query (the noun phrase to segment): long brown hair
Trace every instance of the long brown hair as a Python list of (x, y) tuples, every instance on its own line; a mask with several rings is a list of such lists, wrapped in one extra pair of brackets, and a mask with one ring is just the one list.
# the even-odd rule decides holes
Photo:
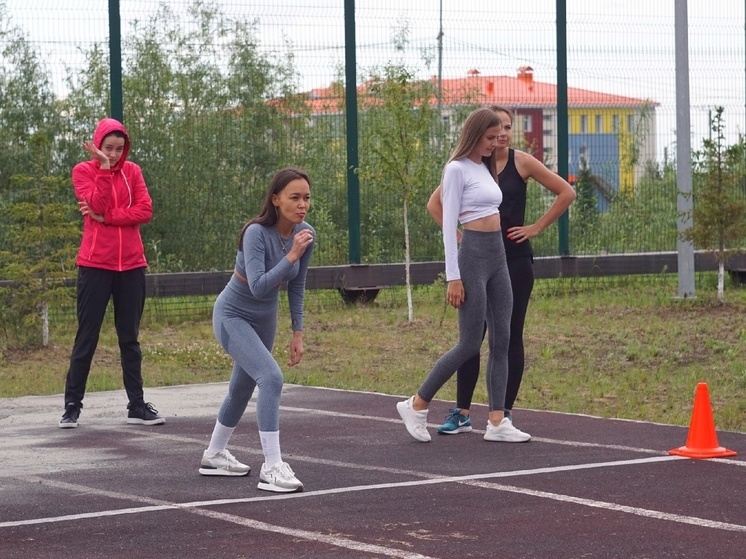
[(272, 203), (273, 196), (278, 194), (284, 190), (291, 181), (299, 179), (305, 180), (310, 186), (311, 182), (307, 173), (299, 168), (287, 167), (277, 171), (269, 182), (268, 190), (261, 210), (259, 214), (248, 221), (243, 227), (238, 238), (238, 250), (242, 250), (243, 237), (247, 228), (252, 224), (256, 223), (270, 227), (275, 225), (278, 220), (278, 212)]
[(488, 108), (494, 112), (496, 113), (501, 112), (507, 114), (510, 118), (512, 123), (513, 119), (513, 112), (507, 108), (503, 106), (497, 104), (493, 104), (488, 107)]
[[(468, 156), (475, 148), (487, 129), (496, 126), (501, 126), (501, 121), (498, 115), (490, 108), (481, 108), (474, 111), (469, 115), (464, 123), (459, 140), (448, 161), (448, 162)], [(482, 157), (482, 161), (486, 165), (494, 179), (497, 181), (496, 166), (496, 158), (495, 151), (488, 157)]]

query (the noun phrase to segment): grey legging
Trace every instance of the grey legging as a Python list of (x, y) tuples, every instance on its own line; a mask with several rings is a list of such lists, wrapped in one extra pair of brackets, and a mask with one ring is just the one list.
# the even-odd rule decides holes
[(479, 352), (483, 337), (483, 329), (486, 321), (489, 334), (489, 354), (486, 377), (490, 411), (503, 410), (505, 401), (508, 372), (508, 352), (512, 303), (512, 294), (501, 232), (479, 232), (464, 230), (458, 254), (458, 262), (465, 293), (465, 300), (458, 311), (459, 339), (455, 346), (438, 359), (418, 391), (418, 395), (429, 403), (438, 391), (451, 377), (460, 366)]
[(234, 361), (228, 392), (220, 408), (217, 419), (224, 426), (235, 427), (239, 422), (256, 387), (259, 387), (256, 412), (258, 431), (279, 431), (279, 409), (283, 380), (282, 371), (271, 353), (276, 329), (277, 304), (270, 306), (273, 310), (269, 313), (263, 312), (264, 316), (250, 322), (245, 316), (240, 316), (233, 304), (236, 296), (227, 288), (217, 299), (213, 311), (213, 327), (216, 338)]

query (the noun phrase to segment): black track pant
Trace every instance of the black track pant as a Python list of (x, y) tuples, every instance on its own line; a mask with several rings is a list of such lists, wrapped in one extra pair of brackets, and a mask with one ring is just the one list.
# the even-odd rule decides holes
[(86, 267), (79, 267), (77, 285), (77, 309), (78, 329), (71, 355), (65, 390), (65, 403), (82, 403), (93, 357), (98, 343), (100, 331), (108, 304), (109, 298), (113, 300), (115, 326), (119, 344), (124, 386), (129, 400), (133, 404), (143, 403), (143, 385), (141, 369), (142, 355), (138, 338), (140, 321), (145, 303), (145, 267), (122, 272)]
[[(525, 357), (523, 335), (526, 314), (534, 283), (533, 260), (531, 256), (507, 259), (508, 268), (513, 296), (513, 306), (510, 327), (510, 340), (508, 354), (508, 378), (505, 402), (505, 410), (512, 410), (522, 381), (525, 363)], [(457, 407), (463, 409), (470, 409), (473, 395), (479, 375), (480, 365), (480, 354), (476, 354), (457, 370)]]

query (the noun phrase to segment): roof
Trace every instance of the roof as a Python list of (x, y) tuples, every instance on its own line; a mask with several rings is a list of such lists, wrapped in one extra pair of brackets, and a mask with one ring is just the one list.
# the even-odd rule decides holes
[[(513, 108), (532, 108), (555, 107), (557, 103), (557, 88), (555, 84), (533, 81), (533, 68), (525, 66), (518, 69), (517, 76), (482, 76), (477, 69), (469, 70), (467, 77), (441, 79), (442, 105), (487, 104), (497, 104)], [(657, 102), (649, 100), (568, 87), (568, 106), (572, 108), (583, 107), (637, 107), (645, 105), (658, 106)], [(344, 87), (337, 83), (325, 88), (316, 88), (307, 93), (307, 104), (313, 113), (328, 113), (344, 110)], [(357, 87), (358, 95), (365, 95), (367, 88), (365, 84)], [(430, 81), (437, 86), (437, 77), (433, 76)]]
[[(555, 84), (534, 81), (531, 67), (520, 67), (516, 77), (506, 76), (481, 76), (477, 70), (470, 70), (467, 78), (445, 79), (441, 80), (442, 92), (442, 101), (444, 105), (476, 102), (483, 104), (499, 104), (515, 108), (520, 107), (554, 107), (557, 103), (557, 88)], [(649, 104), (658, 105), (649, 100), (604, 93), (584, 89), (568, 87), (568, 107), (633, 107)], [(433, 77), (432, 81), (437, 82), (437, 78)]]

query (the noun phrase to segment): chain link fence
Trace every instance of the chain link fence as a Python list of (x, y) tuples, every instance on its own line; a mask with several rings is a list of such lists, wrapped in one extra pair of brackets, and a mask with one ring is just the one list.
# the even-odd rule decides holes
[[(239, 227), (258, 211), (270, 174), (284, 165), (304, 166), (312, 176), (313, 210), (309, 217), (320, 238), (313, 266), (349, 264), (351, 236), (360, 231), (359, 261), (366, 264), (404, 261), (403, 195), (396, 182), (399, 169), (382, 154), (390, 111), (377, 98), (378, 86), (395, 74), (410, 87), (421, 87), (433, 116), (427, 137), (412, 137), (418, 160), (425, 163), (408, 193), (408, 223), (412, 234), (411, 259), (417, 263), (443, 260), (440, 232), (425, 210), (463, 118), (473, 108), (498, 102), (514, 114), (514, 147), (530, 152), (557, 170), (560, 120), (567, 117), (568, 177), (579, 194), (569, 213), (569, 254), (582, 255), (675, 251), (677, 247), (676, 116), (674, 2), (567, 2), (568, 115), (557, 112), (558, 52), (556, 1), (530, 0), (521, 3), (442, 0), (357, 0), (251, 1), (139, 0), (71, 2), (0, 0), (0, 197), (0, 280), (18, 280), (17, 267), (50, 260), (49, 278), (74, 276), (70, 238), (39, 235), (32, 247), (16, 233), (23, 227), (52, 227), (34, 218), (33, 207), (57, 203), (53, 225), (80, 224), (68, 178), (71, 167), (85, 155), (80, 145), (117, 100), (110, 84), (110, 67), (121, 64), (123, 118), (133, 140), (130, 158), (142, 166), (154, 204), (154, 219), (142, 229), (151, 272), (211, 271), (231, 268)], [(713, 110), (723, 106), (725, 144), (740, 146), (746, 121), (744, 3), (722, 0), (715, 11), (705, 0), (688, 1), (692, 147), (697, 152), (709, 137)], [(351, 223), (348, 166), (349, 149), (347, 67), (353, 34), (355, 43), (358, 126), (359, 221)], [(536, 221), (551, 204), (552, 195), (536, 184), (530, 184), (526, 222)], [(532, 241), (537, 257), (558, 256), (561, 241), (556, 224)], [(111, 60), (109, 6), (119, 4), (121, 57)], [(193, 312), (192, 306), (173, 300), (170, 313)], [(72, 308), (57, 299), (56, 307), (66, 314)], [(354, 28), (350, 26), (350, 5), (354, 8)], [(148, 303), (164, 309), (165, 300)]]

